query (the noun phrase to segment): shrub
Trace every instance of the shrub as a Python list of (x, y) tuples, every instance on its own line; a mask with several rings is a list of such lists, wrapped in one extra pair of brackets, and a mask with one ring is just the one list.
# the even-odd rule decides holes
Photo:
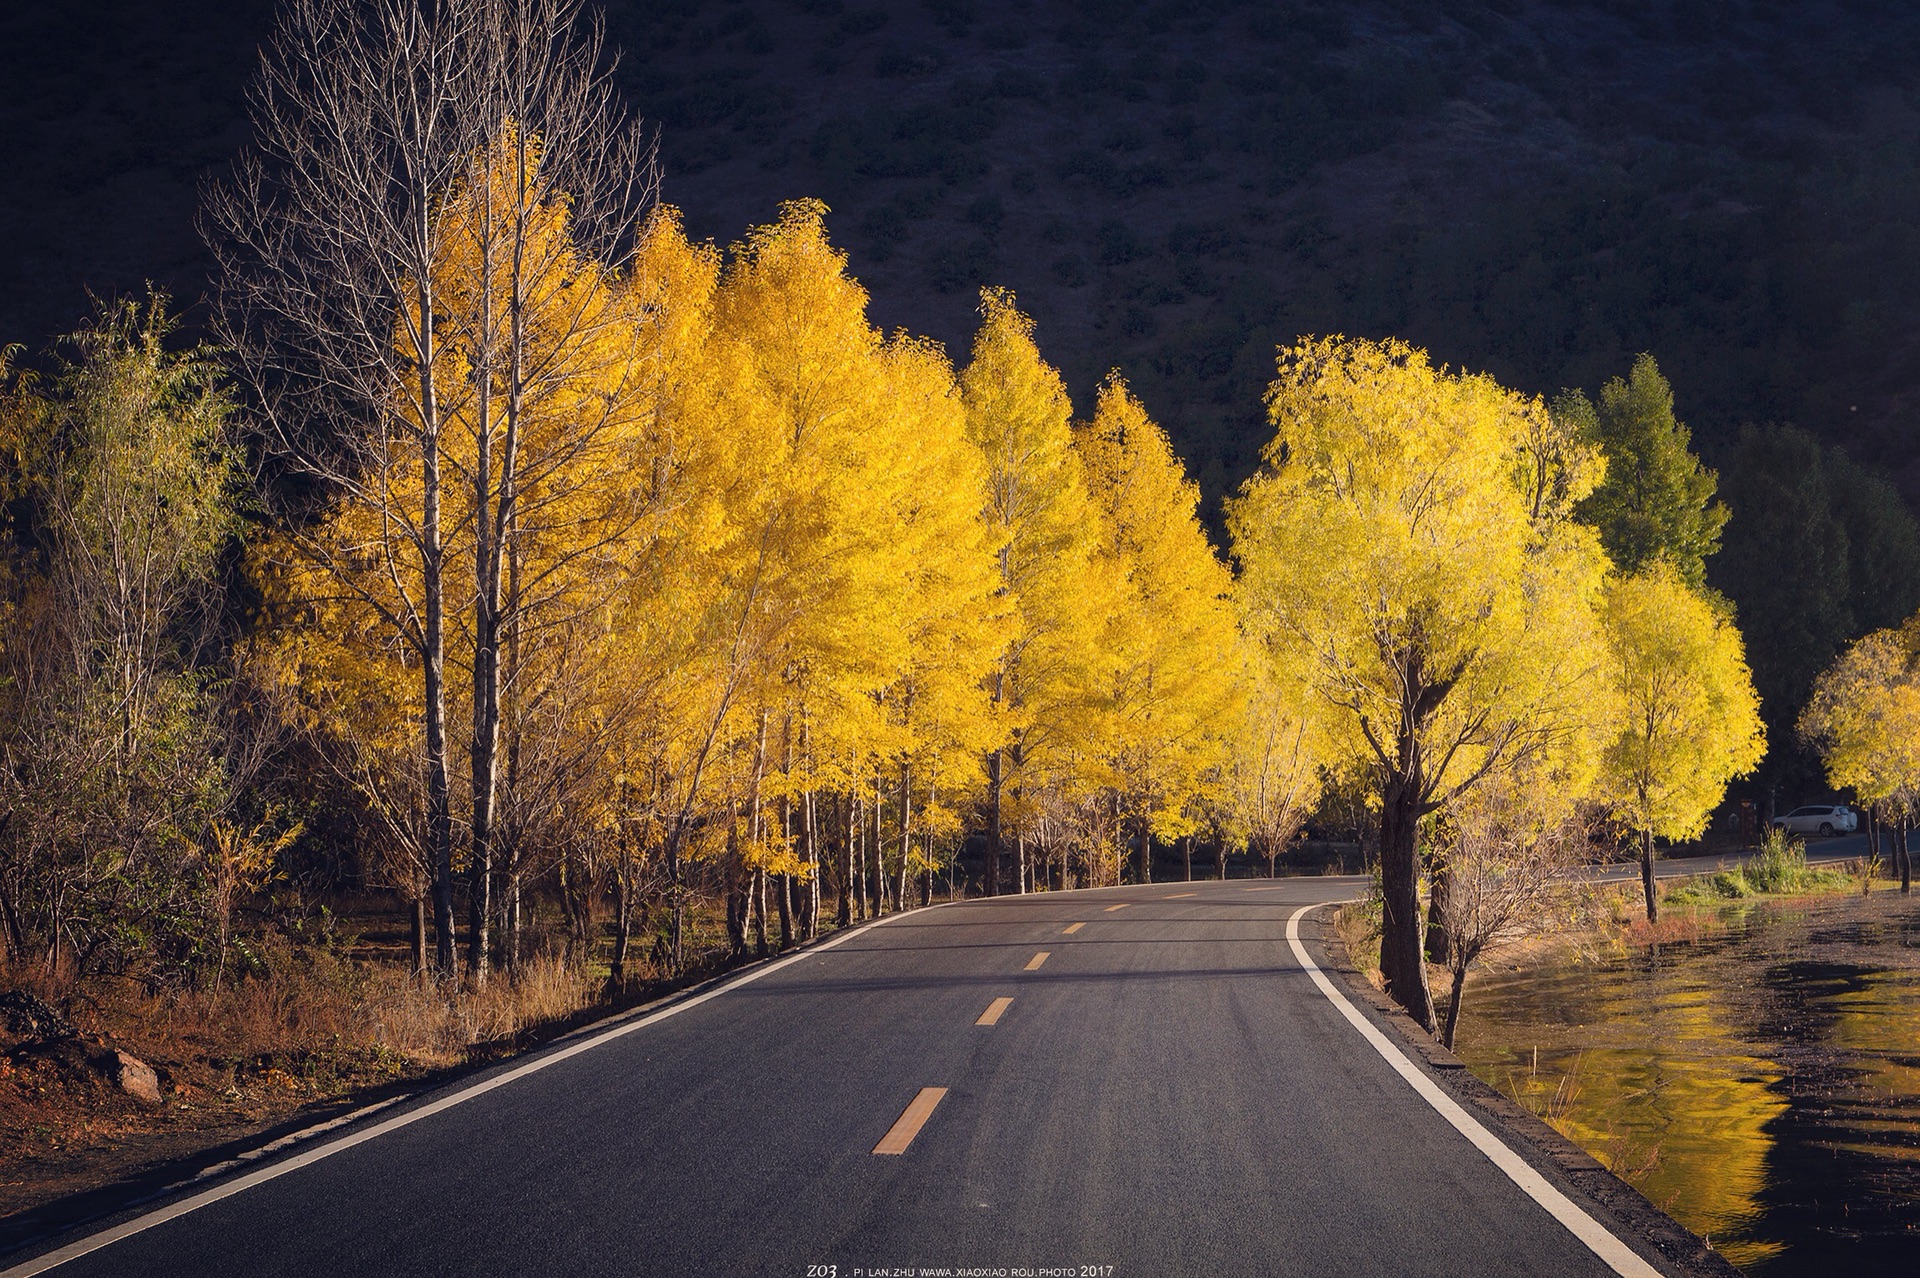
[(1782, 830), (1774, 829), (1769, 831), (1756, 856), (1744, 861), (1738, 872), (1755, 891), (1773, 893), (1803, 890), (1809, 878), (1803, 842), (1788, 835)]

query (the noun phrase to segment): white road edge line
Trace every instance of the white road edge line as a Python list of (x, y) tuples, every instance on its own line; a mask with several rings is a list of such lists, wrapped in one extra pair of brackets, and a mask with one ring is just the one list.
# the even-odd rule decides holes
[(1301, 917), (1325, 902), (1299, 907), (1289, 918), (1285, 935), (1296, 958), (1319, 989), (1414, 1091), (1487, 1157), (1494, 1165), (1622, 1278), (1662, 1278), (1661, 1274), (1614, 1234), (1566, 1196), (1441, 1089), (1341, 994), (1308, 954), (1298, 936)]
[(894, 914), (848, 929), (786, 957), (748, 971), (734, 979), (721, 978), (715, 987), (654, 1012), (610, 1027), (559, 1050), (457, 1090), (423, 1106), (273, 1164), (76, 1241), (64, 1247), (0, 1271), (0, 1278), (30, 1278), (164, 1223), (431, 1116), (592, 1049), (690, 1009), (804, 959), (812, 957), (866, 931), (903, 917), (907, 914)]

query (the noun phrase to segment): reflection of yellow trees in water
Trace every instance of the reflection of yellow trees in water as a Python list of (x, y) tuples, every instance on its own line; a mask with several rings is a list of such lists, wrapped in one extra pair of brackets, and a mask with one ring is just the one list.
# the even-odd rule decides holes
[(1599, 986), (1607, 978), (1590, 970), (1572, 976), (1596, 984), (1573, 995), (1591, 994), (1595, 1002), (1578, 1010), (1584, 1025), (1555, 1020), (1538, 1026), (1538, 1066), (1531, 1051), (1478, 1046), (1500, 1040), (1499, 1033), (1463, 1034), (1463, 1052), (1473, 1071), (1532, 1109), (1740, 1266), (1761, 1261), (1782, 1250), (1781, 1242), (1754, 1236), (1772, 1141), (1765, 1127), (1788, 1106), (1770, 1086), (1780, 1075), (1773, 1063), (1753, 1056), (1723, 1017), (1710, 990), (1670, 990), (1651, 1005), (1630, 985)]

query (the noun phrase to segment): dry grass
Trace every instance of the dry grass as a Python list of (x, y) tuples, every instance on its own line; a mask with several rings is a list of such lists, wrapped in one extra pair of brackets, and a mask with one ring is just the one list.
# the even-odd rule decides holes
[(64, 1008), (77, 1027), (151, 1063), (161, 1075), (164, 1102), (143, 1107), (96, 1079), (27, 1052), (0, 1053), (0, 1215), (20, 1211), (281, 1122), (305, 1107), (428, 1076), (436, 1070), (499, 1054), (545, 1026), (565, 1021), (593, 1005), (605, 985), (582, 968), (548, 956), (532, 959), (510, 980), (501, 975), (480, 991), (455, 991), (419, 982), (396, 964), (357, 962), (328, 952), (264, 954), (265, 970), (218, 988), (148, 993), (138, 985), (92, 982), (77, 988), (34, 967), (0, 972), (0, 988), (25, 988)]
[(1384, 989), (1384, 982), (1379, 969), (1379, 959), (1381, 935), (1380, 904), (1377, 898), (1370, 898), (1343, 905), (1333, 913), (1333, 927), (1345, 946), (1349, 961), (1376, 989)]

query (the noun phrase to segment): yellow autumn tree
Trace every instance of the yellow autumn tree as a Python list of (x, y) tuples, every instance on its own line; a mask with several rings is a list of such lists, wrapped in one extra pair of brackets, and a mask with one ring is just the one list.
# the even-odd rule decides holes
[(895, 612), (871, 621), (902, 630), (904, 660), (875, 698), (886, 710), (899, 789), (895, 899), (901, 902), (909, 875), (932, 869), (932, 857), (912, 853), (916, 819), (928, 838), (950, 839), (958, 832), (961, 806), (984, 777), (983, 759), (999, 738), (1000, 726), (986, 681), (1007, 640), (1012, 602), (998, 590), (997, 534), (984, 517), (987, 483), (985, 460), (967, 436), (965, 409), (944, 351), (929, 343), (897, 337), (883, 352), (884, 436), (893, 443), (888, 467), (900, 480), (891, 520), (895, 547), (906, 555), (908, 589)]
[(1074, 752), (1073, 735), (1087, 714), (1098, 656), (1096, 639), (1109, 588), (1088, 569), (1097, 548), (1093, 515), (1071, 429), (1071, 405), (1059, 374), (1041, 359), (1030, 320), (1018, 310), (1010, 292), (990, 289), (982, 292), (982, 322), (960, 382), (968, 436), (983, 457), (987, 475), (985, 519), (996, 548), (999, 590), (1012, 607), (1011, 633), (988, 680), (989, 695), (1004, 720), (1005, 737), (986, 757), (985, 821), (988, 892), (1002, 891), (1005, 847), (1010, 832), (1022, 856), (1014, 883), (1028, 883), (1020, 799), (1044, 788), (1044, 778)]
[(1434, 368), (1424, 353), (1401, 342), (1309, 339), (1282, 351), (1267, 405), (1276, 430), (1259, 471), (1228, 509), (1245, 613), (1256, 637), (1297, 661), (1325, 714), (1331, 763), (1366, 767), (1379, 811), (1384, 914), (1381, 965), (1390, 993), (1427, 1029), (1436, 1024), (1421, 954), (1419, 822), (1486, 777), (1588, 722), (1599, 669), (1597, 601), (1607, 562), (1593, 534), (1567, 517), (1582, 484), (1543, 498), (1529, 463), (1552, 426), (1544, 405), (1500, 387), (1489, 377)]
[[(601, 607), (617, 592), (613, 550), (641, 516), (627, 477), (645, 468), (632, 295), (625, 282), (574, 249), (562, 194), (528, 205), (528, 185), (513, 168), (532, 161), (510, 127), (442, 204), (433, 266), (439, 340), (428, 350), (407, 345), (427, 327), (405, 315), (395, 318), (395, 341), (439, 390), (433, 427), (418, 421), (339, 485), (324, 516), (263, 545), (259, 566), (270, 604), (290, 620), (275, 654), (285, 686), (296, 694), (399, 850), (419, 848), (434, 901), (440, 970), (452, 968), (451, 849), (430, 829), (439, 821), (431, 763), (437, 722), (451, 726), (449, 753), (465, 752), (470, 765), (455, 797), (463, 799), (469, 875), (469, 975), (480, 983), (487, 974), (503, 732), (521, 755), (527, 731), (567, 731), (572, 721), (527, 711), (553, 673), (542, 661), (583, 662), (568, 623)], [(417, 673), (433, 651), (443, 652), (450, 678), (421, 682)], [(404, 419), (417, 401), (409, 396), (394, 409)], [(417, 793), (422, 762), (427, 765), (426, 793)], [(517, 689), (518, 703), (502, 704), (507, 686)], [(426, 833), (402, 832), (425, 819)], [(503, 245), (501, 224), (516, 228)]]
[(1236, 679), (1236, 625), (1230, 598), (1231, 581), (1197, 519), (1199, 494), (1163, 433), (1116, 372), (1100, 387), (1094, 418), (1075, 434), (1098, 527), (1099, 545), (1089, 571), (1113, 585), (1115, 598), (1107, 611), (1094, 702), (1086, 709), (1088, 731), (1099, 734), (1093, 748), (1133, 838), (1136, 880), (1151, 881), (1151, 840), (1177, 838), (1194, 830), (1194, 799), (1229, 747), (1240, 688)]
[(1765, 736), (1741, 638), (1725, 610), (1690, 588), (1671, 565), (1655, 564), (1637, 574), (1610, 582), (1603, 602), (1608, 668), (1618, 718), (1604, 748), (1601, 786), (1614, 812), (1640, 835), (1643, 890), (1649, 921), (1657, 919), (1658, 908), (1653, 876), (1654, 838), (1687, 839), (1699, 836), (1729, 781), (1752, 771), (1765, 752)]
[(1855, 642), (1819, 678), (1798, 723), (1801, 736), (1821, 754), (1830, 786), (1853, 789), (1859, 798), (1898, 826), (1894, 836), (1895, 864), (1905, 893), (1911, 890), (1911, 859), (1907, 849), (1908, 832), (1920, 795), (1920, 618), (1913, 618), (1896, 629), (1877, 630)]
[(1236, 838), (1266, 860), (1271, 876), (1276, 859), (1299, 832), (1318, 803), (1323, 789), (1321, 721), (1309, 699), (1317, 695), (1302, 677), (1290, 650), (1269, 651), (1243, 639), (1236, 647), (1241, 695), (1226, 758), (1222, 765), (1222, 806)]

